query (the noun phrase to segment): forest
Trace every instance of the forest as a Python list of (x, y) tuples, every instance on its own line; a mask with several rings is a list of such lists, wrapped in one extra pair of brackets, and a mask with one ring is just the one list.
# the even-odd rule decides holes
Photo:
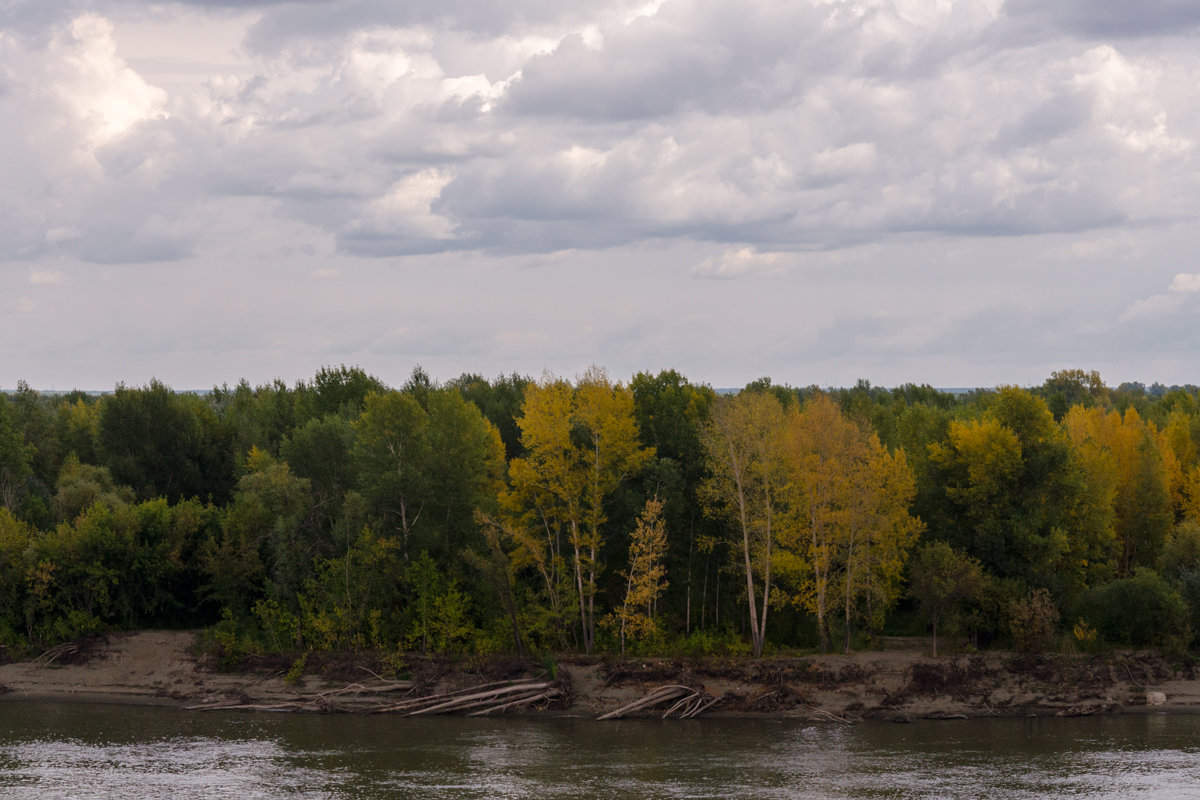
[(1200, 389), (1129, 383), (1110, 389), (1096, 372), (1063, 369), (1037, 387), (947, 392), (924, 386), (801, 389), (762, 378), (737, 391), (718, 391), (669, 370), (620, 382), (595, 366), (575, 378), (465, 375), (440, 385), (419, 368), (397, 389), (357, 367), (324, 367), (311, 379), (179, 393), (159, 382), (102, 393), (41, 394), (22, 383), (0, 403), (0, 656), (15, 658), (90, 634), (140, 628), (204, 628), (227, 665), (259, 652), (295, 657), (317, 651), (373, 651), (402, 660), (405, 653), (534, 655), (558, 652), (745, 656), (871, 648), (885, 635), (932, 635), (933, 647), (1082, 652), (1114, 647), (1154, 647), (1179, 655), (1193, 648), (1200, 622)]

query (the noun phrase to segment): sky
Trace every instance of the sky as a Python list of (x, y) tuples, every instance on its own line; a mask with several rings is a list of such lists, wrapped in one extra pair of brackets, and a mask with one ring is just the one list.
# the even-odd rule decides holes
[(186, 0), (0, 0), (0, 387), (108, 389), (158, 379), (177, 389), (310, 378), (322, 365), (357, 365), (395, 386), (418, 364), (439, 381), (467, 372), (577, 375), (594, 363), (622, 381), (642, 370), (676, 369), (694, 382), (732, 388), (764, 376), (795, 386), (924, 383), (946, 387), (1040, 384), (1058, 368), (1098, 369), (1106, 382), (1200, 383), (1200, 3), (1171, 0), (414, 0)]

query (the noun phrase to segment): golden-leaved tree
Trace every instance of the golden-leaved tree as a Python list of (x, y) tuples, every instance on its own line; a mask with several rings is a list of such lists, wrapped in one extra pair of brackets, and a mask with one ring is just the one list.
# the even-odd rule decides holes
[(622, 656), (626, 655), (626, 638), (647, 638), (655, 634), (654, 606), (667, 587), (665, 562), (667, 538), (663, 515), (664, 503), (656, 497), (647, 501), (630, 539), (625, 598), (621, 606), (613, 612), (613, 622), (618, 631)]
[(722, 397), (713, 405), (709, 420), (701, 433), (710, 475), (701, 490), (709, 512), (732, 524), (739, 539), (741, 560), (745, 575), (753, 654), (757, 657), (763, 653), (772, 587), (772, 570), (778, 521), (782, 513), (782, 492), (787, 481), (782, 441), (787, 419), (785, 410), (777, 397), (770, 392), (744, 391), (733, 397)]
[(1102, 481), (1112, 484), (1113, 562), (1119, 577), (1129, 576), (1137, 566), (1153, 566), (1173, 521), (1170, 474), (1179, 471), (1175, 454), (1162, 436), (1131, 407), (1123, 415), (1115, 410), (1107, 412), (1094, 408), (1074, 407), (1064, 417), (1063, 423), (1075, 451), (1096, 462), (1104, 464)]
[(526, 455), (510, 462), (511, 489), (506, 505), (522, 512), (526, 529), (537, 525), (542, 531), (536, 554), (528, 547), (533, 541), (525, 537), (531, 561), (545, 565), (546, 586), (560, 598), (562, 593), (553, 573), (555, 559), (562, 559), (563, 537), (570, 548), (570, 567), (580, 614), (581, 634), (585, 651), (591, 652), (595, 643), (597, 579), (602, 568), (603, 525), (607, 522), (604, 504), (623, 481), (640, 471), (653, 456), (653, 450), (640, 446), (631, 390), (620, 384), (613, 384), (603, 369), (591, 367), (578, 379), (577, 385), (549, 376), (528, 386), (518, 425)]
[(782, 546), (804, 566), (795, 585), (797, 601), (816, 615), (822, 652), (830, 650), (830, 615), (839, 604), (844, 618), (844, 651), (849, 651), (851, 625), (858, 620), (878, 629), (886, 612), (900, 595), (902, 570), (909, 551), (923, 525), (908, 512), (915, 493), (915, 481), (902, 452), (889, 453), (875, 434), (846, 417), (828, 395), (818, 394), (790, 419), (784, 443), (787, 473), (788, 524), (780, 527)]

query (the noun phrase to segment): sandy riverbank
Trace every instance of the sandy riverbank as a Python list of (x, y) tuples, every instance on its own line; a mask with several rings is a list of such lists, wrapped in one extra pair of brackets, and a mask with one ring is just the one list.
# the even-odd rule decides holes
[[(704, 716), (752, 714), (831, 721), (946, 719), (983, 716), (1076, 715), (1138, 711), (1200, 712), (1200, 683), (1192, 669), (1184, 670), (1151, 653), (1024, 657), (1000, 652), (928, 658), (918, 640), (889, 641), (885, 650), (803, 658), (683, 661), (660, 659), (611, 660), (576, 657), (560, 657), (557, 670), (573, 696), (567, 707), (551, 713), (595, 717), (626, 704), (665, 684), (683, 684), (720, 699)], [(311, 670), (298, 684), (286, 684), (282, 670), (229, 674), (205, 669), (192, 654), (193, 633), (170, 631), (150, 631), (102, 636), (78, 652), (56, 659), (0, 665), (0, 684), (6, 698), (41, 698), (188, 706), (241, 704), (261, 707), (337, 692), (339, 709), (367, 709), (379, 699), (371, 690), (382, 682), (366, 670)], [(465, 663), (413, 662), (413, 694), (452, 691), (493, 680), (537, 674), (539, 666), (474, 660)]]

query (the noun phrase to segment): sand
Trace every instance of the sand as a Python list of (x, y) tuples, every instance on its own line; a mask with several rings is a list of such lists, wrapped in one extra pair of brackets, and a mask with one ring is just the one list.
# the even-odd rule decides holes
[[(764, 715), (838, 723), (877, 719), (899, 722), (991, 716), (1078, 715), (1131, 712), (1200, 712), (1200, 683), (1193, 670), (1180, 668), (1152, 652), (1030, 656), (999, 652), (930, 658), (923, 640), (889, 640), (884, 650), (841, 655), (753, 660), (610, 659), (562, 656), (558, 662), (558, 677), (571, 688), (572, 702), (549, 713), (594, 717), (623, 706), (659, 686), (681, 683), (720, 700), (703, 716)], [(195, 634), (181, 631), (147, 631), (96, 637), (76, 653), (0, 666), (2, 698), (29, 698), (202, 707), (238, 705), (249, 708), (294, 707), (297, 702), (333, 695), (339, 702), (318, 707), (341, 710), (367, 710), (380, 704), (385, 681), (365, 670), (329, 677), (308, 673), (299, 682), (287, 684), (282, 670), (222, 674), (202, 667), (193, 653)], [(490, 677), (476, 658), (458, 665), (448, 661), (415, 663), (413, 687), (397, 686), (405, 695), (446, 692), (500, 677), (494, 664)], [(509, 658), (502, 677), (517, 677)], [(529, 663), (523, 670), (531, 676), (542, 667)]]

